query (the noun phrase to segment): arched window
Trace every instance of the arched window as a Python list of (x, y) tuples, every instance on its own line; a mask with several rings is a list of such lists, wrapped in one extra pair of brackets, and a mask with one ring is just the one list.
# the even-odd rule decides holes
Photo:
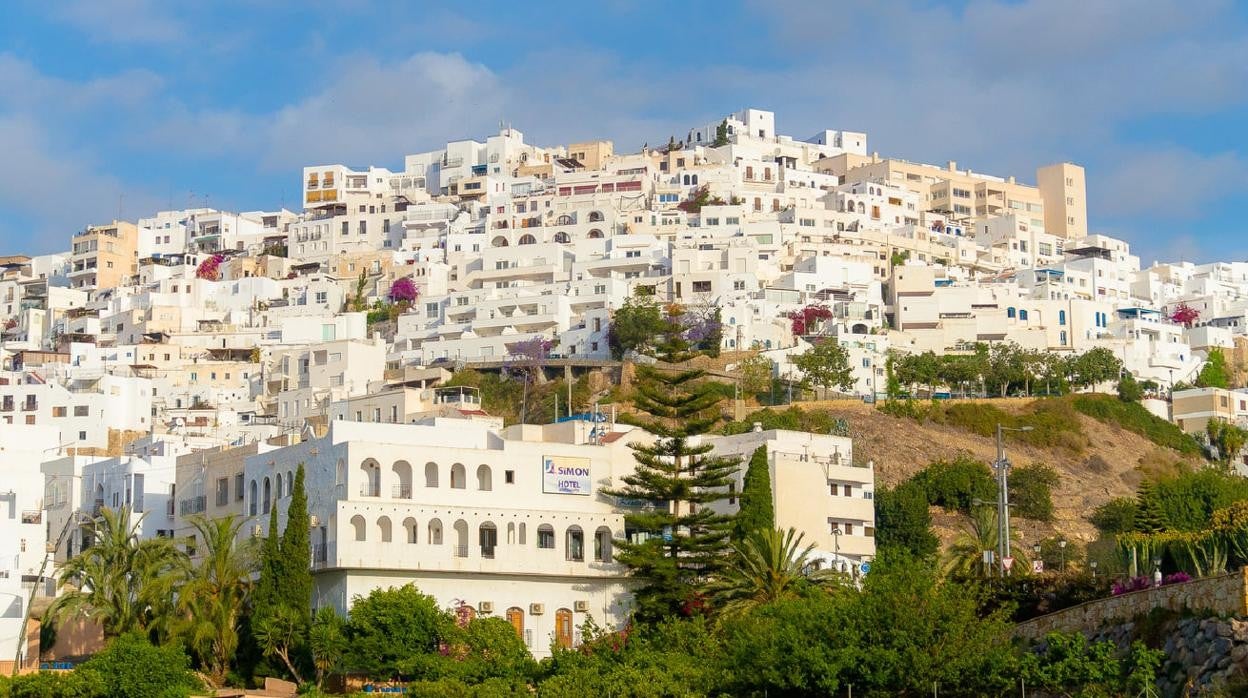
[(366, 541), (366, 529), (367, 525), (363, 516), (357, 514), (350, 519), (350, 523), (354, 530), (354, 537), (355, 541)]
[(688, 174), (684, 174), (682, 178), (682, 184), (685, 185), (690, 185), (691, 183), (690, 177)]
[(543, 524), (538, 526), (538, 547), (544, 549), (555, 549), (555, 536), (553, 527), (547, 524)]
[(339, 459), (336, 465), (336, 477), (335, 484), (340, 485), (345, 487), (347, 478), (347, 465), (345, 460)]
[(573, 613), (568, 609), (562, 608), (557, 610), (555, 614), (556, 628), (555, 636), (556, 644), (564, 648), (571, 648), (573, 641)]
[[(250, 496), (250, 501), (249, 514), (256, 517), (258, 508), (258, 487), (256, 479), (252, 479), (249, 486)], [(98, 499), (102, 499), (102, 494), (96, 497)]]
[(478, 490), (484, 491), (488, 491), (492, 490), (492, 472), (488, 465), (483, 464), (478, 467), (476, 475)]
[(271, 482), (269, 477), (265, 477), (263, 481), (263, 492), (264, 496), (262, 506), (262, 513), (269, 514), (272, 501), (272, 489)]
[(411, 464), (404, 460), (400, 460), (395, 462), (392, 466), (392, 470), (394, 477), (394, 482), (392, 495), (394, 498), (409, 499), (412, 497), (412, 469)]
[(612, 548), (612, 531), (607, 527), (600, 527), (595, 531), (594, 546), (594, 560), (598, 562), (611, 562), (613, 553)]
[(516, 535), (515, 525), (514, 521), (507, 524), (507, 544), (515, 544), (516, 542), (515, 533)]
[(1025, 309), (1019, 309), (1019, 321), (1026, 321), (1028, 318), (1028, 311)]
[(426, 539), (428, 544), (433, 545), (441, 545), (443, 542), (443, 531), (440, 519), (434, 518), (429, 521), (428, 526), (428, 533)]
[(571, 225), (575, 223), (574, 217), (568, 214), (563, 214), (558, 216), (556, 220), (556, 225)]
[(428, 462), (425, 467), (425, 473), (426, 487), (435, 488), (439, 486), (438, 481), (438, 467), (436, 463)]
[(1066, 310), (1059, 310), (1059, 326), (1066, 326)]
[(536, 238), (531, 234), (526, 234), (521, 236), (518, 242), (519, 245), (531, 245), (536, 244)]
[(604, 237), (604, 235), (602, 231), (598, 229), (591, 229), (588, 233), (588, 238), (593, 239), (600, 239)]
[(518, 527), (518, 534), (517, 543), (520, 545), (526, 545), (526, 533), (527, 527), (525, 523), (521, 522)]
[(458, 557), (468, 557), (468, 544), (469, 527), (465, 520), (459, 519), (453, 524), (455, 552), (453, 553)]
[(488, 559), (492, 559), (497, 545), (497, 530), (495, 524), (488, 521), (483, 523), (479, 527), (479, 542), (482, 557)]
[(1007, 318), (1014, 319), (1016, 316), (1016, 309), (1013, 307), (1007, 307)]
[(418, 523), (414, 518), (408, 517), (403, 522), (403, 526), (406, 532), (406, 536), (408, 544), (416, 544), (418, 541)]
[(276, 499), (281, 499), (283, 496), (283, 491), (284, 485), (282, 476), (278, 474), (275, 479), (276, 485), (276, 490), (275, 495)]
[(524, 638), (524, 610), (518, 607), (511, 607), (506, 612), (506, 617), (507, 621), (516, 631), (518, 636)]
[(294, 473), (288, 470), (286, 476), (286, 489), (285, 487), (286, 496), (289, 497), (293, 495)]
[(390, 518), (386, 516), (383, 516), (378, 519), (378, 526), (380, 534), (380, 540), (383, 542), (392, 542), (392, 524)]
[(591, 211), (588, 216), (588, 222), (601, 222), (605, 220), (603, 214), (599, 211)]
[(566, 244), (570, 242), (570, 236), (565, 232), (557, 232), (553, 238), (554, 242), (562, 244)]
[(450, 484), (451, 488), (458, 489), (466, 489), (466, 470), (464, 465), (457, 463), (451, 466)]
[(566, 530), (565, 549), (566, 560), (579, 562), (584, 561), (584, 535), (583, 531), (579, 526), (573, 525)]
[(695, 174), (691, 176), (691, 184), (696, 186), (699, 182), (698, 179), (698, 175)]
[(492, 247), (505, 247), (510, 246), (505, 236), (500, 236), (494, 237), (491, 243)]
[(865, 213), (865, 206), (864, 202), (859, 201), (857, 205), (857, 213), (861, 214)]
[(771, 171), (770, 167), (766, 167), (764, 170), (764, 179), (766, 180), (770, 180), (771, 178)]
[(364, 460), (361, 464), (361, 469), (364, 476), (360, 492), (361, 496), (374, 497), (380, 497), (380, 464), (375, 460), (371, 458)]

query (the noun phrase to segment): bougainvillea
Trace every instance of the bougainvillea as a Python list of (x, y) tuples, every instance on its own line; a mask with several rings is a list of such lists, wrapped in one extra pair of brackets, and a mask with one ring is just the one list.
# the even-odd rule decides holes
[(220, 265), (224, 261), (224, 257), (219, 254), (214, 254), (201, 262), (198, 266), (196, 272), (197, 278), (212, 281), (218, 281), (221, 277)]
[(1192, 327), (1201, 314), (1198, 310), (1184, 303), (1180, 303), (1171, 314), (1169, 319), (1173, 322), (1183, 325), (1188, 328)]
[(795, 337), (811, 333), (818, 322), (832, 317), (832, 310), (826, 306), (818, 304), (810, 304), (800, 310), (789, 313), (788, 316), (791, 320), (791, 329)]
[(405, 303), (410, 304), (416, 301), (419, 296), (419, 290), (410, 277), (403, 277), (396, 280), (391, 287), (389, 294), (390, 300), (395, 303)]

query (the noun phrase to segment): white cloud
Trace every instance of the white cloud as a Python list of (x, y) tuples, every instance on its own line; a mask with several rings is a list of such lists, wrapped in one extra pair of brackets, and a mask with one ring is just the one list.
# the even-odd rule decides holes
[(124, 44), (167, 44), (183, 39), (186, 33), (185, 25), (169, 13), (172, 3), (158, 0), (63, 0), (51, 4), (52, 16), (74, 27), (86, 35), (91, 41)]
[(1243, 183), (1248, 177), (1248, 162), (1233, 152), (1204, 155), (1180, 148), (1133, 150), (1124, 152), (1113, 168), (1101, 174), (1088, 188), (1092, 206), (1101, 214), (1112, 217), (1141, 216), (1171, 220), (1199, 215), (1204, 207), (1242, 189)]

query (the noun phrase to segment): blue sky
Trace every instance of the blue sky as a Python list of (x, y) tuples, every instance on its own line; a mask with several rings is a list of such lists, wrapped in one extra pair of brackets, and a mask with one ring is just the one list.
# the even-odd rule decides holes
[(193, 204), (236, 210), (297, 206), (301, 166), (332, 162), (400, 168), (403, 154), (431, 149), (450, 139), (486, 136), (504, 119), (540, 145), (597, 137), (614, 139), (618, 149), (635, 149), (747, 105), (774, 110), (779, 131), (803, 138), (822, 128), (867, 130), (869, 148), (882, 154), (1034, 180), (1035, 166), (1068, 159), (1087, 167), (1092, 229), (1129, 239), (1143, 259), (1248, 260), (1248, 232), (1241, 221), (1248, 193), (1248, 4), (1227, 0), (971, 0), (966, 2), (779, 0), (692, 2), (481, 2), (450, 5), (380, 0), (227, 0), (193, 3), (170, 0), (11, 0), (0, 39), (0, 253), (42, 253), (67, 247), (69, 234), (87, 224)]

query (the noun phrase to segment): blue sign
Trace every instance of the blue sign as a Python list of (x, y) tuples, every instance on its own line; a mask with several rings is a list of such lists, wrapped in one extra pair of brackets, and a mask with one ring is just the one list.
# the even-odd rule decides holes
[(865, 575), (869, 573), (871, 567), (869, 562), (862, 562), (859, 567), (861, 574)]
[(664, 541), (670, 543), (673, 538), (672, 530), (670, 526), (664, 526), (662, 533), (662, 537)]

